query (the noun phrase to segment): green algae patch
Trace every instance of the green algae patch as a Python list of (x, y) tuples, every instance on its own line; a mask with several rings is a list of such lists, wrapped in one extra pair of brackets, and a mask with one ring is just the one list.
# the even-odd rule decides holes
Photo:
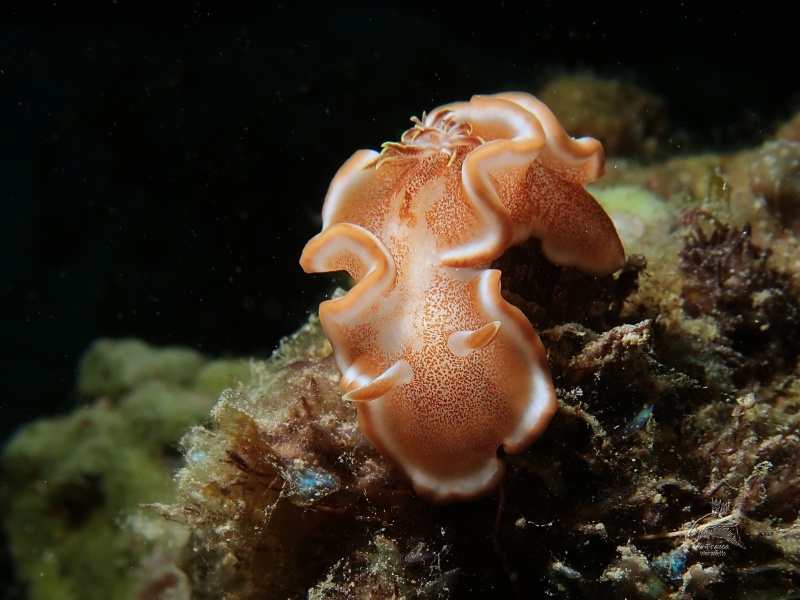
[(195, 350), (180, 347), (164, 348), (155, 348), (138, 339), (115, 340), (101, 339), (95, 342), (82, 358), (79, 365), (77, 390), (80, 394), (89, 397), (107, 396), (115, 397), (144, 381), (157, 380), (179, 386), (191, 385), (200, 367), (208, 360)]
[(587, 186), (587, 190), (595, 197), (612, 219), (628, 255), (635, 253), (643, 254), (651, 260), (661, 258), (673, 250), (669, 243), (669, 234), (676, 228), (676, 220), (670, 211), (666, 203), (643, 187), (630, 185), (620, 185), (612, 187)]
[(222, 360), (211, 361), (202, 366), (197, 373), (194, 382), (194, 388), (216, 397), (225, 389), (233, 386), (238, 382), (245, 382), (249, 380), (250, 374), (250, 366), (248, 361), (237, 359), (220, 359)]
[[(217, 364), (186, 348), (154, 349), (137, 340), (101, 340), (94, 344), (81, 362), (81, 393), (100, 397), (64, 416), (37, 421), (21, 428), (4, 449), (2, 459), (5, 472), (4, 514), (6, 527), (21, 582), (27, 585), (30, 600), (126, 600), (133, 598), (139, 584), (136, 575), (153, 551), (163, 552), (169, 538), (182, 535), (180, 527), (140, 508), (141, 503), (168, 502), (174, 499), (173, 471), (180, 458), (176, 445), (188, 426), (205, 421), (216, 396), (204, 390), (232, 382), (221, 373), (232, 373), (230, 367), (221, 367), (213, 385), (206, 381), (195, 387), (195, 378), (202, 365), (211, 370)], [(158, 543), (142, 533), (153, 520), (158, 523)], [(138, 523), (136, 529), (128, 524), (133, 519)]]

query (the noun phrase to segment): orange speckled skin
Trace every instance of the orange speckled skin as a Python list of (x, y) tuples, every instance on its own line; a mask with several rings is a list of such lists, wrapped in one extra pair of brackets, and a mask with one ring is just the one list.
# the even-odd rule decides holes
[[(623, 248), (607, 215), (582, 186), (602, 174), (603, 152), (595, 139), (574, 140), (566, 135), (549, 110), (531, 95), (505, 93), (439, 107), (404, 134), (400, 143), (384, 145), (383, 152), (359, 151), (345, 163), (332, 182), (323, 209), (323, 231), (307, 244), (300, 262), (307, 272), (348, 271), (358, 282), (346, 296), (320, 305), (320, 317), (342, 375), (342, 391), (369, 390), (374, 398), (358, 402), (359, 423), (365, 436), (405, 474), (417, 493), (439, 503), (473, 499), (495, 488), (505, 472), (497, 448), (512, 454), (524, 451), (546, 428), (557, 405), (545, 352), (535, 331), (520, 311), (501, 299), (499, 271), (487, 268), (508, 246), (534, 236), (541, 239), (543, 251), (550, 260), (595, 274), (610, 273), (624, 264)], [(473, 331), (495, 321), (500, 325), (496, 335), (460, 356), (448, 348), (448, 339), (456, 332)], [(394, 365), (401, 365), (371, 388), (365, 387)]]

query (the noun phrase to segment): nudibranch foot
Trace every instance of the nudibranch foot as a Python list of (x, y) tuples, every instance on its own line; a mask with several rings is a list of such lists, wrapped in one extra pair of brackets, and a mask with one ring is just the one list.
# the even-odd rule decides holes
[(488, 268), (509, 246), (537, 237), (548, 260), (596, 275), (610, 273), (624, 265), (624, 252), (611, 220), (583, 186), (602, 175), (604, 156), (596, 139), (571, 139), (545, 105), (526, 93), (502, 93), (446, 105), (423, 115), (397, 142), (383, 144), (381, 152), (358, 150), (341, 168), (332, 181), (322, 210), (323, 230), (306, 245), (300, 263), (307, 272), (348, 271), (358, 283), (343, 297), (320, 304), (320, 320), (333, 348), (345, 400), (356, 402), (360, 427), (366, 438), (405, 475), (419, 494), (437, 502), (467, 501), (493, 490), (503, 476), (504, 464), (497, 456), (498, 447), (513, 455), (523, 451), (545, 430), (558, 405), (544, 349), (534, 329), (521, 312), (501, 298), (499, 271)]
[(495, 490), (503, 479), (505, 474), (505, 464), (498, 458), (494, 457), (485, 461), (469, 473), (462, 476), (443, 479), (439, 476), (422, 473), (409, 473), (405, 474), (414, 482), (414, 489), (417, 494), (439, 504), (448, 504), (478, 499)]

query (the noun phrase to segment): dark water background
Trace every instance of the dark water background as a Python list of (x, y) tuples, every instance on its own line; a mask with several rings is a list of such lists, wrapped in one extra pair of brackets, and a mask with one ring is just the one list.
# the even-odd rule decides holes
[(555, 74), (578, 71), (632, 82), (664, 99), (672, 129), (681, 135), (685, 151), (741, 147), (755, 143), (798, 106), (796, 23), (769, 3), (718, 3), (718, 8), (678, 2), (641, 4), (483, 3), (479, 12), (433, 2), (249, 3), (142, 3), (108, 0), (78, 9), (66, 2), (3, 3), (0, 12), (0, 329), (3, 343), (0, 444), (23, 422), (71, 409), (77, 358), (97, 336), (137, 336), (157, 345), (185, 344), (212, 356), (268, 356), (280, 338), (300, 326), (330, 286), (329, 278), (304, 276), (296, 262), (305, 241), (319, 229), (315, 219), (332, 174), (353, 151), (399, 137), (411, 117), (447, 101), (468, 99), (472, 94), (516, 89), (533, 92)]

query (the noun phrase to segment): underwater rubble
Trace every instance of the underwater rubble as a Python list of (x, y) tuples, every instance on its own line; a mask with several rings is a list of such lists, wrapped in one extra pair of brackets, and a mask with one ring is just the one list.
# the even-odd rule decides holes
[[(338, 372), (315, 314), (267, 360), (218, 368), (230, 375), (213, 409), (208, 394), (225, 376), (202, 388), (200, 374), (215, 364), (196, 356), (170, 361), (147, 348), (146, 368), (129, 368), (111, 340), (89, 351), (81, 390), (96, 399), (70, 414), (23, 428), (3, 453), (8, 487), (3, 512), (22, 579), (34, 590), (63, 585), (63, 598), (89, 598), (97, 577), (88, 564), (61, 563), (62, 549), (81, 545), (94, 535), (93, 553), (112, 547), (120, 591), (102, 597), (144, 599), (403, 598), (714, 598), (792, 597), (800, 587), (800, 256), (796, 225), (800, 204), (797, 167), (798, 141), (780, 132), (797, 130), (786, 126), (760, 147), (731, 154), (686, 156), (641, 165), (628, 158), (609, 158), (608, 174), (591, 189), (615, 222), (629, 259), (614, 276), (595, 278), (545, 262), (535, 241), (510, 249), (494, 265), (503, 271), (503, 295), (529, 317), (546, 347), (560, 408), (540, 440), (520, 456), (504, 456), (508, 472), (499, 492), (474, 502), (439, 506), (421, 499), (358, 431), (353, 404), (342, 402)], [(632, 149), (659, 144), (625, 122), (616, 137)], [(127, 487), (116, 480), (135, 472), (146, 482)], [(659, 104), (621, 88), (639, 107)], [(173, 449), (180, 434), (181, 462)]]

